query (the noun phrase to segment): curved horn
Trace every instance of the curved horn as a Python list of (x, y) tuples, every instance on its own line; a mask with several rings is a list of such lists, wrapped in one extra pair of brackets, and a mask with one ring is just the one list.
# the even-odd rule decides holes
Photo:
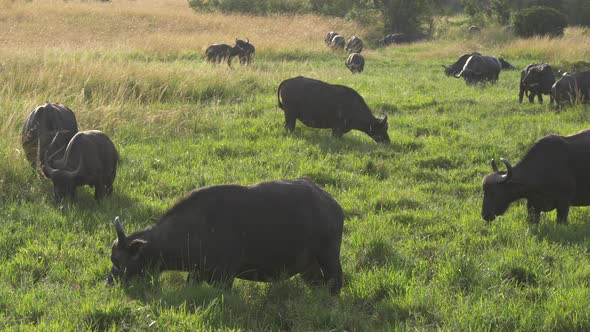
[(248, 37), (246, 42), (249, 43), (249, 39)]
[(235, 39), (236, 43), (238, 41), (238, 37), (236, 37)]
[(388, 116), (386, 115), (388, 114), (384, 114), (384, 118), (381, 120), (381, 124), (382, 122), (383, 124), (387, 123)]
[(71, 179), (75, 178), (79, 173), (82, 168), (83, 164), (83, 159), (81, 155), (79, 159), (79, 164), (77, 169), (73, 171), (67, 171), (63, 170), (65, 176)]
[(120, 223), (119, 216), (116, 216), (114, 221), (114, 225), (117, 232), (118, 240), (119, 245), (123, 245), (125, 243), (126, 237), (125, 233)]
[(506, 178), (506, 180), (510, 179), (512, 176), (513, 175), (512, 168), (511, 164), (505, 159), (503, 158), (501, 158), (501, 160), (505, 165), (507, 169)]
[(491, 165), (493, 170), (495, 173), (499, 172), (499, 170), (496, 164), (494, 159), (491, 160)]

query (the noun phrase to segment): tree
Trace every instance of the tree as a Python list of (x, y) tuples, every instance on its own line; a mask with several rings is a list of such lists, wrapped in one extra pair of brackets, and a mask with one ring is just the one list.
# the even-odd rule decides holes
[(540, 6), (525, 8), (514, 15), (514, 31), (517, 36), (523, 37), (542, 36), (544, 35), (559, 36), (563, 35), (563, 31), (567, 25), (567, 16), (553, 8)]
[(428, 24), (431, 29), (432, 21), (432, 11), (438, 2), (435, 0), (373, 0), (373, 6), (383, 14), (384, 22), (384, 29), (386, 33), (400, 32), (409, 33), (419, 33), (424, 31), (424, 26)]

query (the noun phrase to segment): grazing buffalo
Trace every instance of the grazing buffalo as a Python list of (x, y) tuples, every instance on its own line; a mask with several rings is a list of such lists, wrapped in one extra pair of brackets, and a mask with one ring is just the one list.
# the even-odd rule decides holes
[(529, 150), (519, 164), (513, 167), (506, 160), (501, 159), (508, 169), (504, 172), (500, 172), (492, 159), (492, 167), (494, 172), (486, 176), (483, 181), (484, 199), (483, 198), (482, 216), (484, 220), (491, 221), (497, 216), (504, 214), (512, 202), (522, 198), (527, 199), (528, 217), (530, 222), (539, 223), (540, 213), (557, 209), (557, 223), (566, 223), (570, 206), (583, 206), (590, 205), (590, 140), (590, 131), (586, 130), (574, 135), (568, 136), (549, 135), (538, 140)]
[(467, 53), (460, 56), (456, 62), (449, 66), (441, 65), (445, 70), (444, 71), (447, 76), (454, 76), (458, 74), (462, 71), (465, 64), (469, 58), (473, 55), (480, 55), (481, 57), (481, 54), (477, 52), (472, 52), (474, 53)]
[(294, 130), (297, 118), (308, 127), (319, 128), (332, 128), (332, 136), (339, 137), (353, 129), (362, 131), (380, 143), (389, 143), (387, 116), (382, 119), (375, 118), (361, 96), (354, 90), (346, 86), (330, 84), (317, 80), (300, 76), (284, 80), (277, 89), (278, 105), (285, 113), (285, 128), (290, 131)]
[(352, 36), (349, 40), (345, 49), (351, 53), (361, 53), (363, 48), (363, 41), (359, 38), (355, 36)]
[(331, 48), (335, 50), (339, 50), (344, 49), (345, 45), (345, 40), (343, 36), (339, 35), (335, 35), (332, 39), (330, 45)]
[(472, 25), (468, 27), (468, 32), (471, 34), (478, 34), (482, 31), (481, 30), (478, 26)]
[(398, 44), (411, 43), (420, 41), (425, 40), (429, 38), (429, 36), (421, 33), (415, 34), (397, 33), (393, 33), (395, 34), (390, 34), (384, 37), (384, 38), (381, 42), (383, 46), (387, 46), (393, 44)]
[(37, 164), (44, 164), (46, 151), (52, 139), (58, 132), (62, 132), (63, 140), (59, 140), (64, 146), (78, 131), (78, 127), (75, 115), (71, 110), (64, 105), (47, 102), (43, 105), (36, 107), (26, 118), (21, 135), (23, 148), (27, 159), (33, 168), (37, 168)]
[(569, 73), (564, 74), (557, 82), (555, 82), (551, 89), (551, 95), (555, 100), (557, 105), (560, 106), (566, 103), (572, 104), (577, 103), (590, 103), (590, 71), (582, 72), (569, 74)]
[(75, 198), (76, 190), (78, 186), (88, 185), (95, 188), (95, 199), (100, 200), (106, 195), (111, 194), (113, 189), (113, 183), (115, 179), (118, 160), (118, 153), (112, 141), (102, 132), (95, 130), (79, 132), (72, 138), (65, 149), (64, 157), (60, 160), (56, 160), (52, 158), (48, 158), (47, 162), (42, 168), (44, 174), (51, 179), (54, 185), (54, 192), (56, 200), (60, 200), (68, 196)]
[(242, 49), (243, 53), (242, 51), (238, 56), (241, 64), (250, 64), (253, 58), (255, 53), (255, 49), (254, 45), (250, 43), (248, 37), (246, 41), (236, 38), (235, 42), (238, 47)]
[(216, 63), (220, 63), (227, 60), (228, 66), (231, 66), (231, 62), (232, 58), (236, 56), (243, 57), (245, 52), (237, 45), (232, 46), (225, 44), (214, 44), (209, 46), (206, 50), (205, 55), (206, 61)]
[(347, 58), (345, 62), (346, 67), (354, 74), (355, 73), (360, 73), (363, 71), (365, 62), (364, 58), (361, 54), (355, 53), (351, 53)]
[(502, 63), (498, 58), (491, 56), (484, 56), (477, 54), (475, 54), (468, 58), (460, 73), (454, 76), (457, 78), (463, 77), (464, 81), (468, 84), (474, 84), (480, 82), (489, 82), (494, 83), (496, 82), (503, 67)]
[(340, 253), (343, 225), (343, 211), (339, 204), (325, 191), (306, 178), (293, 180), (264, 182), (250, 186), (230, 185), (217, 185), (196, 190), (175, 205), (151, 228), (128, 235), (124, 233), (117, 216), (115, 223), (118, 238), (113, 243), (111, 256), (112, 268), (107, 283), (112, 284), (115, 278), (124, 280), (137, 275), (154, 274), (167, 270), (188, 271), (195, 282), (205, 282), (230, 289), (235, 278), (253, 281), (267, 282), (300, 274), (307, 285), (314, 286), (326, 285), (333, 295), (338, 295), (342, 286), (342, 271), (340, 261)]
[(541, 64), (529, 64), (525, 69), (521, 71), (520, 85), (519, 98), (519, 102), (522, 103), (524, 94), (528, 96), (530, 103), (533, 103), (536, 95), (541, 105), (543, 102), (542, 94), (550, 95), (550, 103), (553, 103), (553, 98), (551, 95), (551, 89), (556, 80), (551, 66), (545, 63)]
[(339, 35), (337, 32), (333, 31), (330, 31), (326, 36), (324, 40), (326, 44), (326, 45), (330, 46), (333, 38), (334, 36)]

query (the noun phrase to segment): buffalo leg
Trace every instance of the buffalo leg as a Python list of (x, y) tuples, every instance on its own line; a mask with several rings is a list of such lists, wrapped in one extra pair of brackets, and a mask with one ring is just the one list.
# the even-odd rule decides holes
[(95, 194), (94, 196), (97, 201), (100, 201), (105, 195), (105, 186), (102, 181), (97, 181), (99, 182), (95, 184)]
[(534, 223), (538, 224), (540, 220), (540, 210), (535, 207), (530, 201), (527, 202), (528, 218), (528, 222), (530, 223)]
[(555, 100), (554, 99), (552, 94), (549, 94), (550, 98), (550, 104), (553, 104)]
[(290, 112), (285, 112), (285, 126), (284, 124), (285, 129), (291, 132), (294, 131), (296, 123), (296, 117), (289, 113)]
[(525, 91), (522, 85), (521, 85), (518, 97), (519, 97), (519, 102), (521, 103), (523, 102), (523, 98)]
[(322, 270), (324, 273), (324, 279), (328, 286), (330, 291), (334, 295), (339, 295), (342, 287), (342, 270), (339, 257), (339, 249), (333, 248), (329, 248), (318, 256), (318, 260)]
[(333, 128), (332, 131), (332, 136), (337, 138), (341, 138), (343, 136), (343, 132), (344, 132), (342, 128)]
[(318, 261), (314, 259), (314, 260), (305, 270), (301, 275), (306, 285), (312, 288), (325, 285), (325, 279)]
[(226, 269), (215, 269), (214, 271), (210, 271), (207, 280), (209, 284), (222, 289), (231, 289), (233, 284), (234, 278)]
[(569, 211), (569, 205), (568, 205), (561, 203), (560, 203), (557, 208), (557, 215), (556, 222), (560, 224), (567, 224), (567, 222)]
[(534, 101), (536, 94), (534, 93), (530, 93), (528, 97), (529, 98), (529, 102), (532, 103), (534, 103)]
[(538, 95), (538, 99), (540, 104), (543, 104), (543, 100), (542, 93), (539, 92)]

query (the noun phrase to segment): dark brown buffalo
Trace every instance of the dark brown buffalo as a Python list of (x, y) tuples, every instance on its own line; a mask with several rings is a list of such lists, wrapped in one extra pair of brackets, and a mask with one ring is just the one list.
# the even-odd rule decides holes
[(471, 34), (478, 34), (482, 31), (481, 30), (478, 26), (472, 25), (468, 27), (468, 32)]
[(566, 103), (572, 104), (577, 103), (590, 103), (590, 71), (581, 72), (570, 74), (566, 73), (556, 82), (554, 84), (551, 89), (551, 95), (555, 100), (557, 105), (560, 106)]
[(56, 200), (60, 200), (68, 196), (75, 198), (76, 190), (78, 186), (88, 185), (95, 188), (95, 199), (100, 200), (106, 195), (112, 194), (113, 188), (113, 183), (115, 179), (118, 160), (118, 153), (113, 143), (108, 136), (101, 132), (96, 130), (79, 132), (72, 138), (65, 149), (64, 158), (57, 160), (52, 158), (48, 158), (47, 162), (42, 168), (44, 174), (51, 179), (54, 185), (54, 192)]
[(475, 54), (468, 58), (460, 73), (454, 76), (458, 79), (462, 77), (467, 84), (471, 84), (487, 82), (495, 83), (499, 79), (499, 74), (503, 67), (502, 63), (498, 58), (491, 56), (483, 56)]
[(533, 103), (536, 95), (541, 105), (543, 101), (542, 94), (550, 95), (550, 103), (553, 103), (553, 98), (551, 95), (551, 89), (556, 80), (552, 69), (550, 65), (544, 63), (542, 64), (529, 64), (521, 73), (519, 97), (519, 102), (522, 103), (524, 95), (527, 95), (530, 103)]
[(214, 44), (209, 46), (206, 50), (205, 55), (206, 61), (216, 63), (220, 63), (227, 60), (228, 66), (231, 66), (231, 61), (233, 57), (238, 56), (244, 56), (244, 51), (237, 45), (232, 46), (225, 44)]
[(394, 33), (385, 36), (381, 42), (382, 46), (387, 46), (393, 44), (400, 44), (411, 43), (426, 40), (430, 38), (429, 36), (421, 33), (414, 34), (398, 33)]
[(339, 50), (344, 49), (345, 45), (345, 39), (343, 36), (339, 35), (334, 35), (329, 46), (334, 50)]
[(195, 282), (205, 282), (227, 288), (231, 287), (235, 278), (247, 280), (267, 282), (301, 273), (305, 283), (311, 286), (326, 285), (333, 294), (339, 294), (342, 284), (342, 271), (340, 261), (340, 250), (343, 226), (343, 211), (339, 204), (325, 191), (306, 178), (293, 180), (263, 182), (252, 186), (228, 185), (219, 185), (196, 190), (175, 205), (152, 228), (126, 235), (116, 217), (115, 222), (118, 238), (112, 245), (111, 260), (113, 264), (108, 280), (109, 285), (116, 279), (127, 279), (136, 275), (155, 274), (167, 270), (188, 271)]
[(361, 53), (363, 49), (363, 41), (359, 38), (355, 36), (352, 36), (349, 40), (345, 49), (351, 53)]
[(326, 36), (324, 40), (326, 44), (326, 45), (330, 46), (333, 38), (334, 36), (339, 35), (337, 32), (333, 31), (330, 31)]
[(474, 53), (467, 53), (460, 56), (456, 62), (449, 66), (441, 65), (444, 69), (445, 75), (449, 76), (453, 76), (457, 75), (462, 71), (465, 64), (469, 58), (473, 55), (481, 55), (481, 54), (477, 52), (472, 52)]
[(238, 47), (242, 49), (242, 51), (238, 56), (241, 64), (250, 64), (255, 54), (255, 48), (253, 44), (251, 44), (248, 38), (244, 41), (240, 39), (236, 38), (235, 42)]
[(506, 160), (502, 159), (507, 168), (506, 172), (500, 172), (492, 159), (492, 166), (493, 172), (485, 177), (483, 181), (484, 196), (482, 210), (482, 216), (484, 220), (491, 221), (497, 216), (504, 214), (512, 202), (521, 199), (527, 199), (528, 217), (530, 222), (539, 223), (540, 213), (557, 209), (557, 223), (567, 223), (568, 214), (570, 206), (585, 206), (590, 205), (590, 141), (590, 131), (586, 130), (574, 135), (568, 136), (549, 135), (538, 140), (530, 149), (519, 163), (513, 167)]
[(365, 62), (364, 58), (361, 54), (355, 53), (351, 53), (347, 58), (345, 62), (345, 66), (354, 74), (355, 73), (360, 73), (364, 70), (364, 66)]
[(62, 132), (61, 139), (55, 144), (63, 146), (78, 132), (78, 127), (75, 115), (69, 108), (62, 104), (48, 103), (48, 102), (43, 105), (36, 107), (26, 118), (21, 135), (23, 148), (27, 159), (33, 168), (45, 163), (45, 155), (48, 147), (57, 132)]
[(333, 136), (339, 137), (353, 129), (362, 131), (380, 143), (389, 143), (387, 116), (382, 119), (375, 118), (361, 96), (354, 90), (348, 87), (340, 85), (334, 85), (321, 81), (300, 76), (284, 80), (277, 89), (278, 105), (285, 113), (285, 128), (290, 131), (294, 130), (297, 118), (307, 126), (315, 128), (331, 128)]

